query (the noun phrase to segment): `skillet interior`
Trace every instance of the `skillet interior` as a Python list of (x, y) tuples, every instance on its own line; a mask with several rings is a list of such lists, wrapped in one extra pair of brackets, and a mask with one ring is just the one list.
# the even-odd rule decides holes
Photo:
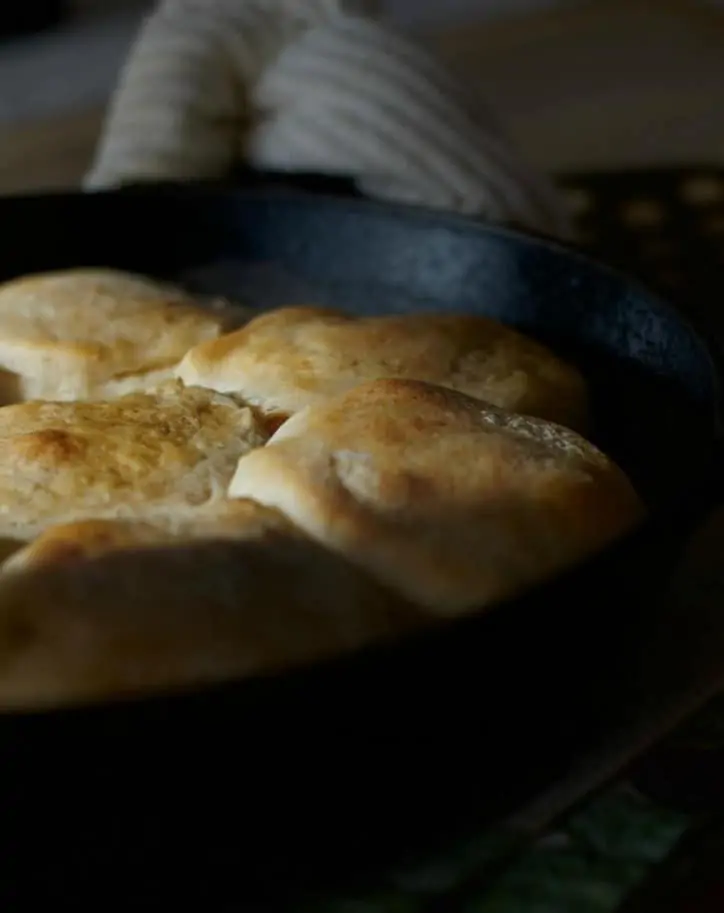
[(717, 484), (718, 380), (707, 349), (679, 316), (628, 280), (550, 242), (434, 214), (270, 191), (159, 188), (137, 192), (8, 199), (0, 202), (6, 237), (0, 255), (0, 279), (38, 270), (84, 265), (113, 266), (186, 281), (198, 290), (232, 295), (262, 307), (309, 300), (372, 314), (414, 308), (476, 310), (518, 326), (581, 366), (593, 388), (596, 441), (625, 467), (655, 512), (651, 523), (613, 549), (510, 605), (399, 645), (275, 680), (247, 682), (192, 695), (50, 714), (0, 718), (0, 839), (57, 865), (56, 873), (66, 887), (73, 868), (58, 846), (108, 871), (164, 873), (186, 895), (199, 868), (227, 892), (243, 861), (244, 888), (311, 884), (374, 866), (497, 818), (557, 778), (614, 725), (637, 674), (637, 659), (670, 564)]

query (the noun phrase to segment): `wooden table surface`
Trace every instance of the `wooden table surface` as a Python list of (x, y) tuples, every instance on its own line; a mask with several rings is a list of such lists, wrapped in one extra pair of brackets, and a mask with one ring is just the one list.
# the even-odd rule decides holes
[(0, 128), (0, 194), (15, 193), (40, 189), (63, 188), (78, 186), (90, 162), (101, 128), (103, 113), (101, 108), (21, 125)]

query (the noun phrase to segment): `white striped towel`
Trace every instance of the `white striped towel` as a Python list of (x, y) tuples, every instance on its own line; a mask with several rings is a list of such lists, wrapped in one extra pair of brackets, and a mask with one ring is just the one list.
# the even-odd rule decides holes
[(369, 17), (370, 2), (349, 0), (164, 0), (145, 23), (123, 71), (86, 187), (91, 190), (144, 179), (198, 179), (223, 177), (239, 162), (280, 171), (307, 171), (350, 176), (371, 196), (483, 216), (491, 221), (512, 222), (552, 234), (567, 234), (568, 224), (561, 201), (546, 180), (526, 165), (484, 104), (420, 46)]

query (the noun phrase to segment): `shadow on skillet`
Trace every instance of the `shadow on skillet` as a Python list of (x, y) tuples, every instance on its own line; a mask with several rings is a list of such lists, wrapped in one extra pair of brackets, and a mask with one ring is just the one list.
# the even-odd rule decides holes
[(505, 606), (391, 646), (274, 679), (237, 683), (195, 694), (46, 714), (0, 717), (0, 846), (4, 851), (0, 887), (10, 900), (36, 895), (92, 898), (103, 883), (102, 901), (155, 896), (207, 904), (328, 887), (434, 851), (467, 833), (478, 833), (566, 774), (575, 761), (635, 711), (642, 654), (669, 568), (719, 488), (719, 380), (707, 349), (684, 321), (645, 290), (555, 243), (446, 216), (263, 188), (168, 187), (121, 193), (17, 198), (0, 201), (7, 237), (0, 255), (0, 278), (36, 270), (82, 265), (106, 265), (184, 280), (202, 291), (225, 293), (262, 306), (313, 300), (371, 314), (417, 308), (479, 311), (518, 326), (578, 364), (592, 383), (596, 441), (624, 466), (652, 507), (652, 521), (585, 565)]

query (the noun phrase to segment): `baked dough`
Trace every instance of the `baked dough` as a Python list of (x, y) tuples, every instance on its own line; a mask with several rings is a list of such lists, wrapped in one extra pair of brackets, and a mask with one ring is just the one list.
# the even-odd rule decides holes
[(268, 414), (284, 418), (309, 405), (316, 405), (365, 381), (388, 377), (427, 381), (489, 401), (499, 407), (544, 418), (581, 430), (586, 427), (587, 397), (585, 382), (579, 372), (541, 345), (514, 330), (486, 317), (457, 314), (420, 314), (359, 319), (336, 311), (307, 307), (279, 309), (256, 317), (240, 330), (193, 347), (181, 362), (176, 374), (186, 385), (198, 385), (238, 396)]
[(178, 288), (142, 277), (109, 269), (79, 269), (20, 277), (0, 286), (0, 401), (4, 403), (33, 399), (71, 400), (97, 396), (121, 395), (139, 389), (149, 389), (170, 376), (173, 368), (191, 347), (203, 341), (213, 339), (232, 326), (239, 326), (248, 316), (238, 308), (200, 307), (198, 301)]
[(250, 500), (222, 499), (175, 515), (157, 517), (152, 521), (91, 519), (50, 527), (31, 543), (18, 549), (0, 568), (1, 573), (24, 571), (52, 564), (81, 561), (112, 551), (144, 548), (173, 544), (181, 544), (204, 539), (224, 539), (235, 540), (272, 538), (280, 533), (303, 536), (291, 523), (278, 512)]
[(388, 379), (366, 383), (344, 394), (298, 413), (279, 429), (266, 446), (241, 458), (228, 492), (233, 497), (251, 497), (281, 511), (310, 536), (351, 559), (411, 599), (441, 614), (453, 615), (515, 595), (609, 543), (641, 519), (645, 509), (625, 475), (608, 458), (576, 433), (542, 420), (504, 412), (465, 395), (422, 382)]
[(306, 539), (281, 534), (272, 541), (212, 542), (137, 551), (119, 551), (81, 562), (62, 563), (31, 573), (9, 574), (0, 579), (0, 708), (23, 710), (198, 686), (227, 679), (269, 673), (336, 655), (400, 633), (425, 622), (418, 612), (349, 563)]
[(0, 409), (0, 536), (30, 540), (49, 526), (84, 519), (150, 519), (192, 508), (222, 496), (240, 456), (265, 442), (266, 435), (252, 411), (219, 394), (198, 388), (185, 389), (176, 381), (154, 393), (136, 393), (111, 401), (57, 403), (53, 402), (29, 402)]

